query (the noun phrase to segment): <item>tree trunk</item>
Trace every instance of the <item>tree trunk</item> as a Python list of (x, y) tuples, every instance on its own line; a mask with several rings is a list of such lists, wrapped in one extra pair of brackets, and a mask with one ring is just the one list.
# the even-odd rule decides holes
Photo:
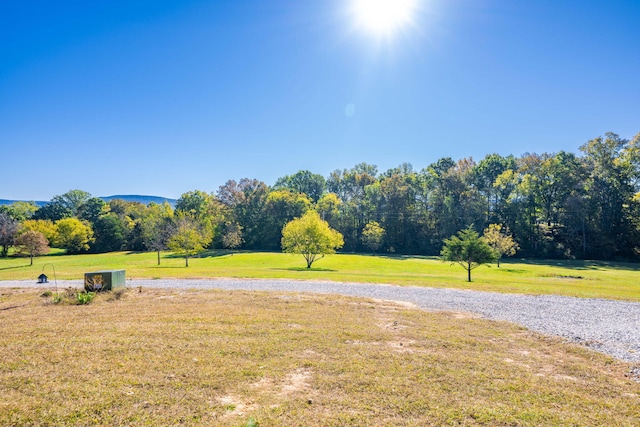
[(30, 254), (30, 264), (32, 267), (33, 263), (33, 254)]
[(469, 264), (467, 268), (468, 276), (468, 282), (471, 282), (471, 265)]
[(158, 250), (157, 253), (157, 265), (160, 265), (160, 250)]
[(189, 265), (188, 263), (189, 257), (188, 255), (185, 255), (185, 266), (188, 267)]

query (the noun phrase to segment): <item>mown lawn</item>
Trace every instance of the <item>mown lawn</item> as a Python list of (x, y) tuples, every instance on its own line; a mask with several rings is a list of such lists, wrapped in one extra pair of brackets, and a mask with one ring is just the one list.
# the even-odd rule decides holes
[(33, 289), (0, 289), (0, 425), (111, 425), (336, 426), (350, 425), (371, 426), (479, 425), (488, 426), (640, 426), (640, 383), (635, 381), (632, 366), (557, 339), (541, 336), (514, 325), (466, 317), (455, 313), (431, 313), (398, 304), (362, 299), (321, 295), (227, 291), (129, 290), (121, 294), (100, 294), (92, 304), (84, 306), (54, 305), (52, 299)]
[(34, 280), (43, 270), (52, 279), (54, 267), (57, 279), (82, 279), (85, 272), (108, 269), (125, 269), (127, 278), (201, 278), (224, 277), (249, 278), (282, 278), (302, 280), (324, 280), (356, 282), (385, 283), (403, 285), (462, 288), (502, 292), (538, 294), (554, 294), (583, 297), (596, 297), (640, 301), (640, 264), (587, 261), (536, 261), (514, 260), (502, 261), (500, 269), (496, 265), (482, 266), (472, 272), (473, 283), (466, 282), (466, 272), (459, 266), (442, 262), (436, 258), (413, 256), (380, 256), (341, 254), (328, 256), (316, 262), (311, 270), (307, 270), (301, 256), (278, 253), (260, 252), (248, 252), (232, 253), (211, 251), (198, 258), (190, 259), (189, 268), (185, 267), (184, 259), (176, 257), (169, 253), (162, 253), (161, 266), (157, 266), (156, 253), (129, 253), (123, 252), (93, 255), (54, 255), (37, 258), (32, 267), (26, 258), (0, 259), (0, 280)]

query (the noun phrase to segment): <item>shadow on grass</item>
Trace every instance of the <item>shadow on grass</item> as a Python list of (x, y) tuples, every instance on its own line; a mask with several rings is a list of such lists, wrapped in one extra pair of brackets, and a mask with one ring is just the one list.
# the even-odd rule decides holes
[(619, 270), (640, 271), (640, 264), (629, 262), (611, 261), (589, 260), (564, 260), (542, 259), (511, 259), (512, 262), (531, 265), (546, 266), (552, 266), (575, 270), (591, 270), (610, 269)]
[(523, 269), (507, 268), (506, 268), (501, 267), (496, 270), (498, 271), (510, 273), (526, 273), (527, 271)]
[(181, 265), (162, 265), (164, 264), (159, 265), (155, 265), (151, 267), (147, 267), (150, 269), (170, 269), (183, 268), (187, 268), (183, 262)]
[(289, 268), (273, 268), (270, 270), (279, 271), (290, 271), (311, 272), (334, 272), (339, 271), (334, 269), (320, 268), (314, 267), (310, 268), (302, 267), (291, 267)]
[[(207, 251), (193, 256), (189, 256), (189, 259), (218, 258), (227, 256), (231, 256), (235, 253), (232, 251)], [(184, 259), (184, 255), (180, 254), (169, 253), (161, 257), (168, 259)]]
[(413, 259), (430, 260), (440, 260), (440, 257), (436, 256), (424, 255), (408, 255), (400, 254), (378, 253), (369, 253), (347, 252), (338, 252), (338, 254), (347, 255), (356, 255), (366, 257), (380, 258), (396, 260), (409, 260)]
[[(0, 270), (7, 270), (23, 268), (27, 267), (31, 267), (32, 265), (28, 263), (26, 263), (28, 264), (5, 267), (0, 268)], [(27, 260), (28, 262), (28, 257)]]

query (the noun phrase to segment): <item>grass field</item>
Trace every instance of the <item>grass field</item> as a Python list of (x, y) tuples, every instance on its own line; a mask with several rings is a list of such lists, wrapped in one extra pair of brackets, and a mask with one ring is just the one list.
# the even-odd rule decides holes
[(134, 425), (305, 426), (423, 426), (427, 425), (540, 426), (640, 426), (640, 384), (628, 376), (632, 366), (557, 339), (540, 336), (514, 325), (466, 317), (453, 313), (430, 313), (393, 303), (333, 296), (226, 291), (128, 290), (123, 294), (100, 294), (90, 306), (54, 305), (34, 289), (0, 289), (0, 425)]
[(0, 259), (0, 280), (35, 280), (44, 269), (51, 279), (54, 267), (57, 279), (82, 279), (85, 272), (108, 269), (125, 269), (127, 278), (198, 278), (221, 277), (252, 278), (282, 278), (304, 280), (325, 280), (355, 282), (385, 283), (403, 285), (463, 288), (511, 293), (554, 294), (583, 297), (596, 297), (640, 301), (640, 264), (581, 261), (540, 261), (504, 260), (499, 268), (494, 265), (480, 267), (472, 272), (473, 283), (466, 283), (466, 272), (459, 266), (442, 262), (436, 258), (404, 256), (376, 256), (341, 254), (328, 256), (316, 262), (311, 270), (307, 270), (301, 256), (278, 253), (248, 252), (233, 253), (219, 252), (210, 252), (191, 260), (187, 269), (184, 265), (184, 259), (175, 257), (169, 253), (163, 253), (160, 267), (158, 267), (155, 253), (131, 253), (120, 252), (94, 255), (53, 255), (36, 258), (32, 267), (26, 258)]

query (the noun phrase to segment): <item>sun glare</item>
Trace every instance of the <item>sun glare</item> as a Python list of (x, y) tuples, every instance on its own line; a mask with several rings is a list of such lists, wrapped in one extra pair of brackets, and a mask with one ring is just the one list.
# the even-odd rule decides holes
[(378, 35), (390, 35), (393, 31), (411, 23), (417, 0), (353, 0), (353, 12), (360, 27), (368, 31)]

